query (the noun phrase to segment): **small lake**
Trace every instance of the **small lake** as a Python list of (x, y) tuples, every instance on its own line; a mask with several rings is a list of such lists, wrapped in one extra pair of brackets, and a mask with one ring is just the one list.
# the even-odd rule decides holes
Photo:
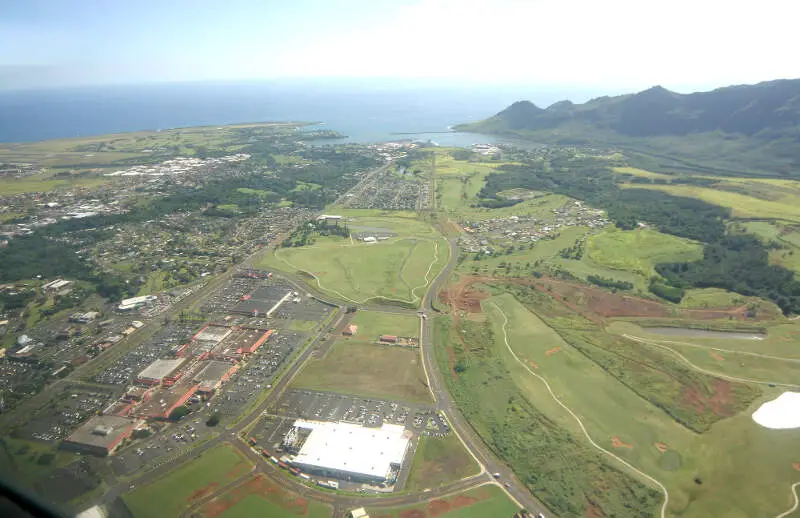
[(752, 332), (740, 332), (714, 331), (695, 329), (668, 327), (648, 327), (643, 329), (648, 333), (672, 336), (684, 337), (703, 338), (737, 339), (746, 340), (763, 340), (766, 335), (762, 333)]

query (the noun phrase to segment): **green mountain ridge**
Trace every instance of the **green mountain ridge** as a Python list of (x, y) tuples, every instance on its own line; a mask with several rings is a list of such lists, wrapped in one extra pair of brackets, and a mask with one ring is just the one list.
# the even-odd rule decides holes
[(668, 157), (695, 161), (735, 174), (749, 174), (773, 176), (800, 176), (800, 79), (767, 81), (753, 85), (730, 86), (706, 92), (680, 94), (658, 86), (633, 94), (596, 98), (582, 104), (561, 101), (543, 109), (528, 101), (518, 101), (484, 121), (454, 126), (454, 130), (507, 135), (544, 143), (565, 144), (616, 145), (648, 153), (661, 159)]

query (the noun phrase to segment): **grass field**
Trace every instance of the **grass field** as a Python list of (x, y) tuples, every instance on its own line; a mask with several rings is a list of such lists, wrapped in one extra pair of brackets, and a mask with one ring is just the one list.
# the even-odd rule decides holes
[[(370, 244), (342, 238), (320, 238), (315, 245), (295, 248), (284, 248), (265, 258), (263, 265), (285, 270), (301, 271), (313, 276), (312, 285), (349, 302), (362, 303), (378, 298), (388, 299), (408, 304), (418, 304), (427, 286), (449, 259), (449, 248), (443, 239), (425, 238), (396, 237), (385, 241)], [(388, 225), (379, 219), (375, 224)]]
[(717, 187), (711, 188), (688, 185), (659, 185), (635, 184), (623, 187), (657, 190), (677, 196), (696, 198), (717, 205), (730, 208), (734, 217), (772, 219), (800, 223), (800, 194), (796, 189), (797, 181), (786, 184), (774, 182), (790, 182), (778, 180), (732, 180), (722, 183), (746, 192), (751, 189), (768, 190), (772, 199), (762, 198), (751, 196), (737, 192), (722, 190)]
[[(594, 261), (586, 252), (580, 260), (565, 259), (559, 256), (559, 251), (570, 246), (589, 235), (589, 229), (585, 227), (570, 227), (562, 230), (556, 239), (549, 240), (541, 240), (532, 247), (518, 247), (513, 253), (490, 257), (476, 261), (471, 259), (465, 260), (458, 265), (458, 271), (468, 273), (479, 273), (513, 277), (530, 275), (531, 271), (535, 269), (541, 270), (546, 268), (567, 270), (578, 278), (586, 279), (587, 275), (596, 275), (632, 283), (639, 292), (646, 293), (649, 276), (629, 271), (612, 268)], [(540, 260), (540, 267), (534, 266)]]
[(443, 437), (421, 437), (419, 445), (415, 454), (412, 467), (406, 487), (411, 492), (421, 491), (428, 488), (433, 488), (478, 473), (479, 469), (478, 465), (465, 449), (457, 437), (452, 433)]
[[(669, 516), (693, 517), (714, 516), (773, 516), (790, 507), (789, 485), (799, 477), (792, 463), (799, 461), (787, 451), (800, 451), (800, 438), (797, 434), (765, 429), (754, 423), (749, 414), (763, 401), (774, 398), (782, 390), (762, 385), (747, 387), (705, 376), (683, 365), (670, 353), (653, 346), (614, 338), (574, 314), (559, 313), (543, 302), (536, 303), (552, 315), (543, 321), (507, 293), (483, 301), (489, 328), (461, 318), (459, 332), (448, 319), (436, 321), (437, 360), (446, 373), (451, 361), (466, 362), (466, 371), (446, 376), (455, 399), (475, 428), (493, 448), (512, 465), (522, 480), (535, 480), (530, 489), (560, 516), (592, 516), (583, 494), (605, 515), (631, 516), (655, 512), (660, 500), (656, 492), (643, 492), (634, 473), (589, 447), (574, 419), (556, 404), (539, 380), (515, 360), (503, 342), (503, 314), (508, 318), (506, 330), (513, 351), (531, 370), (547, 379), (556, 395), (579, 416), (594, 441), (665, 484), (670, 492)], [(686, 346), (673, 346), (697, 366), (730, 375), (774, 380), (798, 379), (800, 364), (783, 362)], [(694, 340), (690, 342), (778, 355), (796, 352), (800, 326), (783, 322), (768, 326), (768, 338), (763, 341), (725, 340)], [(670, 375), (687, 384), (672, 408), (704, 402), (703, 412), (722, 412), (713, 425), (698, 434), (681, 425), (657, 398), (672, 392)], [(608, 330), (614, 333), (637, 331), (633, 325), (617, 322)], [(704, 384), (708, 384), (710, 399), (699, 398)], [(662, 376), (644, 364), (651, 364), (670, 376)], [(636, 509), (619, 507), (637, 501)], [(594, 493), (597, 487), (608, 488), (602, 495)], [(453, 338), (460, 332), (466, 344)], [(746, 408), (735, 403), (743, 396)], [(501, 437), (490, 431), (502, 429)]]
[(0, 179), (0, 195), (9, 195), (34, 192), (48, 192), (57, 189), (70, 189), (79, 187), (94, 188), (109, 183), (112, 179), (104, 177), (98, 177), (84, 176), (68, 178), (57, 178), (47, 174), (41, 174), (22, 179)]
[(134, 518), (150, 518), (160, 516), (178, 516), (181, 511), (203, 496), (247, 473), (253, 466), (231, 445), (222, 445), (202, 453), (200, 456), (178, 467), (163, 477), (154, 481), (146, 486), (139, 487), (122, 497)]
[(383, 312), (367, 311), (362, 310), (357, 312), (351, 322), (359, 327), (356, 336), (349, 339), (356, 341), (365, 341), (372, 342), (376, 341), (379, 335), (386, 334), (406, 337), (419, 338), (419, 318), (412, 315)]
[(743, 221), (731, 226), (732, 231), (737, 232), (743, 231), (756, 236), (766, 244), (777, 244), (782, 248), (769, 249), (769, 262), (789, 269), (800, 274), (800, 232), (796, 226), (788, 225), (775, 221)]
[(257, 474), (247, 481), (204, 505), (199, 512), (203, 518), (247, 518), (261, 516), (279, 518), (294, 518), (298, 517), (317, 518), (329, 518), (332, 514), (331, 508), (325, 504), (312, 500), (308, 500), (291, 491), (282, 488), (261, 474)]
[(337, 341), (324, 357), (311, 360), (294, 380), (293, 385), (309, 389), (324, 390), (366, 397), (406, 400), (410, 402), (430, 403), (430, 396), (418, 349), (413, 349), (389, 346), (378, 346), (357, 342)]
[(287, 509), (256, 495), (249, 495), (229, 509), (218, 516), (221, 518), (250, 518), (259, 516), (263, 516), (273, 518), (294, 518), (298, 517), (321, 518), (326, 518), (331, 516), (330, 509), (315, 502), (311, 502), (316, 505), (305, 512)]
[(383, 508), (370, 506), (366, 509), (372, 518), (479, 518), (510, 517), (519, 510), (498, 487), (491, 485), (485, 485), (457, 495), (434, 500), (415, 505), (396, 508)]
[(116, 167), (114, 162), (125, 159), (138, 158), (149, 158), (153, 155), (152, 150), (165, 150), (166, 156), (183, 155), (194, 155), (200, 146), (209, 150), (222, 150), (233, 153), (240, 149), (244, 140), (237, 132), (237, 128), (251, 128), (261, 132), (291, 131), (299, 125), (295, 123), (254, 123), (219, 126), (180, 128), (159, 131), (145, 131), (23, 143), (8, 143), (0, 145), (0, 161), (30, 163), (47, 167), (99, 168)]
[(680, 307), (690, 309), (722, 308), (740, 306), (746, 302), (748, 298), (733, 292), (717, 288), (704, 288), (687, 290), (679, 305)]
[(665, 234), (649, 229), (643, 229), (628, 231), (619, 230), (614, 227), (607, 227), (604, 231), (589, 238), (587, 244), (587, 252), (590, 258), (597, 263), (611, 268), (631, 271), (648, 277), (656, 274), (654, 266), (659, 263), (678, 262), (691, 262), (703, 258), (703, 246), (685, 239)]

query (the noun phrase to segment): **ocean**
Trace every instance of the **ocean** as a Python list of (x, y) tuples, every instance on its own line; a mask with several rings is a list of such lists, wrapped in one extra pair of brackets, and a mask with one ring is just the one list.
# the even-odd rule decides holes
[[(530, 98), (532, 89), (520, 87), (443, 87), (384, 82), (330, 81), (274, 81), (255, 82), (151, 84), (139, 86), (111, 86), (0, 92), (0, 142), (20, 142), (205, 125), (219, 125), (242, 122), (289, 121), (318, 122), (349, 137), (341, 142), (367, 143), (403, 139), (430, 139), (442, 145), (462, 145), (497, 142), (492, 136), (447, 132), (450, 125), (483, 119), (501, 110), (516, 100)], [(538, 98), (547, 97), (546, 103), (560, 99), (559, 94), (537, 92)]]

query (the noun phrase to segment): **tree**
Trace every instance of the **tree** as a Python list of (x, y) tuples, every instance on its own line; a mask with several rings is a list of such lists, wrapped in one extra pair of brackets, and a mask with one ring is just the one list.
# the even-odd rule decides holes
[(219, 424), (220, 420), (219, 412), (215, 412), (215, 413), (211, 415), (209, 419), (206, 421), (206, 425), (210, 427), (213, 427)]
[(176, 421), (181, 419), (190, 413), (189, 408), (182, 405), (173, 410), (170, 414), (169, 417), (170, 420)]

